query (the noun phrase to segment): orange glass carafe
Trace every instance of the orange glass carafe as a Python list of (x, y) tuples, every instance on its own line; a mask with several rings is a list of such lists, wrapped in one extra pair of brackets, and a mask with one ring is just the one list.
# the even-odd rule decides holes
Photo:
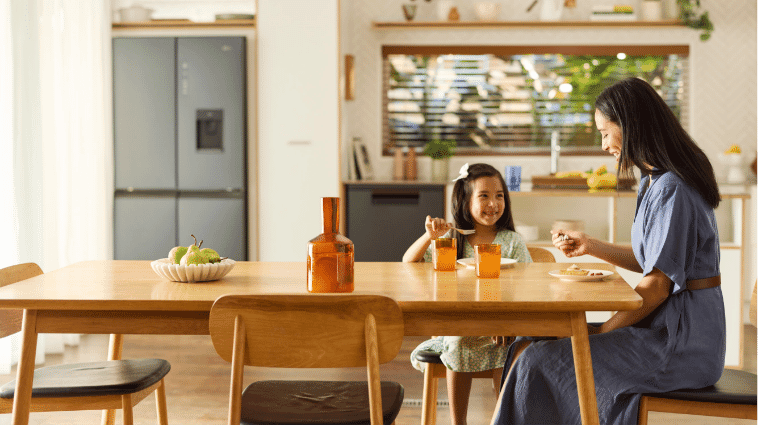
[(339, 198), (325, 197), (322, 201), (322, 233), (308, 242), (307, 269), (307, 288), (310, 293), (337, 293), (354, 292), (354, 245), (350, 240), (339, 233)]

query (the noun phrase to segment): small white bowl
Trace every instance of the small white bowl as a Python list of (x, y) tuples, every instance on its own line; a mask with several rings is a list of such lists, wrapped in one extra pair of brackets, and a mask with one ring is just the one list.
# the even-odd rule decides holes
[(494, 21), (498, 19), (500, 12), (500, 4), (496, 2), (480, 2), (475, 4), (475, 13), (477, 17), (480, 21)]
[(164, 258), (151, 262), (151, 266), (158, 275), (171, 281), (180, 282), (202, 282), (218, 280), (222, 278), (234, 268), (235, 261), (230, 259), (225, 259), (217, 263), (211, 264), (189, 265), (185, 266), (172, 264), (168, 258)]

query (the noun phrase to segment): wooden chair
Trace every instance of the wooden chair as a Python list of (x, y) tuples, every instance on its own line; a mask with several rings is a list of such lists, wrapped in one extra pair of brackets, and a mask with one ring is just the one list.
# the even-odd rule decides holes
[[(395, 301), (387, 297), (367, 295), (282, 295), (229, 295), (218, 298), (211, 309), (209, 327), (214, 348), (223, 359), (232, 363), (228, 424), (312, 424), (342, 423), (376, 425), (394, 423), (403, 401), (404, 389), (400, 384), (393, 382), (380, 382), (379, 365), (395, 358), (401, 347), (404, 331), (402, 312)], [(244, 365), (277, 368), (324, 368), (367, 367), (368, 381), (261, 381), (252, 383), (242, 392)]]
[[(416, 360), (420, 362), (427, 363), (424, 374), (424, 385), (422, 403), (422, 417), (421, 421), (422, 425), (434, 425), (436, 422), (436, 407), (439, 384), (438, 380), (446, 378), (446, 368), (441, 359), (439, 354), (434, 351), (421, 351), (416, 354)], [(527, 247), (533, 262), (556, 262), (553, 254), (546, 249), (537, 247)], [(493, 370), (487, 370), (474, 373), (473, 378), (493, 379)]]
[(533, 262), (545, 263), (546, 262), (556, 262), (554, 255), (548, 250), (544, 248), (534, 247), (527, 247)]
[[(133, 406), (155, 391), (159, 425), (167, 425), (164, 377), (170, 370), (170, 365), (167, 361), (159, 359), (135, 359), (125, 360), (68, 364), (45, 367), (35, 370), (30, 411), (35, 412), (123, 409), (123, 424), (133, 425)], [(0, 269), (0, 287), (43, 274), (39, 266), (32, 262)], [(0, 310), (0, 337), (11, 335), (21, 330), (22, 319), (22, 310)], [(15, 380), (0, 387), (0, 413), (12, 413)]]
[[(724, 369), (721, 377), (715, 385), (701, 389), (687, 390), (680, 390), (657, 394), (643, 394), (640, 403), (638, 421), (638, 425), (648, 425), (648, 411), (664, 412), (716, 417), (747, 419), (757, 420), (756, 401), (758, 397), (756, 393), (756, 375), (746, 371), (730, 369)], [(754, 287), (751, 302), (751, 320), (755, 326), (756, 287)]]

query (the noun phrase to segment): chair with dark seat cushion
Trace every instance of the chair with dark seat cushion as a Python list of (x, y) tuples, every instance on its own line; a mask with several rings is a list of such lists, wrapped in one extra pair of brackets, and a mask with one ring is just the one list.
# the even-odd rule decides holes
[[(424, 374), (424, 387), (423, 392), (421, 421), (422, 425), (432, 425), (436, 423), (436, 413), (437, 395), (439, 386), (438, 379), (446, 378), (446, 369), (440, 357), (440, 354), (432, 351), (422, 350), (415, 354), (415, 359), (420, 362), (427, 364)], [(533, 262), (556, 262), (554, 255), (546, 249), (538, 247), (527, 247)], [(487, 370), (472, 374), (473, 378), (493, 379), (493, 370)]]
[(701, 389), (681, 390), (655, 394), (643, 394), (640, 403), (638, 425), (647, 425), (648, 411), (654, 411), (728, 418), (751, 419), (756, 420), (756, 374), (744, 371), (725, 368), (720, 379), (715, 385)]
[[(730, 369), (724, 369), (721, 377), (715, 385), (700, 389), (687, 389), (655, 394), (643, 394), (640, 403), (638, 421), (638, 425), (648, 425), (648, 411), (654, 411), (727, 418), (751, 419), (757, 420), (756, 405), (757, 396), (756, 391), (756, 375), (746, 371)], [(756, 287), (754, 286), (751, 302), (752, 307), (756, 304)], [(755, 316), (751, 314), (751, 320), (755, 326)]]
[[(35, 412), (123, 409), (123, 424), (133, 425), (133, 406), (155, 391), (159, 425), (167, 425), (164, 378), (170, 370), (170, 363), (161, 359), (133, 359), (58, 365), (39, 368), (34, 371), (32, 395), (30, 411)], [(0, 287), (43, 274), (39, 266), (33, 263), (27, 263), (0, 269)], [(20, 331), (21, 325), (21, 311), (13, 310), (0, 310), (0, 338)], [(0, 387), (0, 413), (12, 413), (15, 384), (15, 380)]]
[[(245, 424), (275, 425), (320, 424), (391, 425), (398, 415), (404, 396), (404, 388), (396, 382), (380, 382), (379, 365), (395, 358), (401, 347), (404, 331), (402, 313), (395, 300), (382, 296), (339, 294), (283, 295), (227, 295), (216, 300), (210, 312), (209, 327), (214, 348), (221, 357), (232, 364), (228, 423), (232, 425)], [(329, 368), (366, 367), (368, 381), (260, 381), (252, 383), (242, 392), (243, 368), (247, 366), (282, 368)]]

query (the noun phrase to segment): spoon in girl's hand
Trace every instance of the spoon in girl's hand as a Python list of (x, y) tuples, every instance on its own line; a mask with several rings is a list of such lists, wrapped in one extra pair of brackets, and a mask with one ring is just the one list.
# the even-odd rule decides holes
[(475, 233), (475, 231), (474, 229), (468, 230), (460, 229), (452, 227), (450, 227), (454, 230), (455, 230), (462, 235), (469, 235)]

